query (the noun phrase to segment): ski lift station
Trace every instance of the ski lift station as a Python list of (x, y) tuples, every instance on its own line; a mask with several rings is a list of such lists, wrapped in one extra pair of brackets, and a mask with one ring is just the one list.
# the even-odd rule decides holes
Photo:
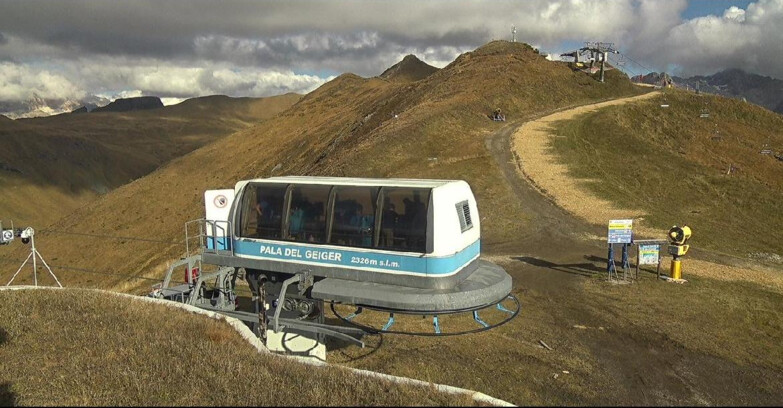
[[(361, 338), (365, 333), (395, 333), (429, 335), (456, 335), (491, 329), (512, 319), (519, 312), (519, 301), (511, 294), (512, 278), (499, 266), (480, 258), (480, 219), (471, 187), (464, 181), (440, 180), (340, 178), (288, 176), (241, 181), (232, 189), (207, 191), (205, 195), (206, 217), (186, 224), (186, 241), (191, 240), (192, 224), (198, 225), (198, 251), (173, 265), (151, 296), (183, 302), (224, 313), (247, 322), (272, 350), (324, 356), (324, 335), (363, 345)], [(426, 332), (408, 330), (401, 322), (395, 327), (395, 315), (431, 316), (431, 328)], [(253, 296), (252, 310), (242, 311), (237, 302), (236, 280), (245, 279)], [(473, 322), (468, 329), (441, 326), (440, 315), (468, 315)], [(173, 270), (185, 267), (185, 284), (171, 286)], [(329, 305), (342, 324), (325, 324), (324, 304)], [(383, 326), (360, 322), (365, 316), (382, 316)], [(492, 319), (482, 318), (479, 312), (484, 310)], [(352, 313), (339, 313), (341, 308), (349, 307)]]

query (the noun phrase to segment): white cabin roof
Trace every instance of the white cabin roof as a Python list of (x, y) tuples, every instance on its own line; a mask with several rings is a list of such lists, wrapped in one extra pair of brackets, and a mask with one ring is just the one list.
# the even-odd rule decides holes
[(296, 176), (278, 176), (280, 177), (263, 178), (248, 180), (250, 182), (279, 183), (317, 184), (330, 185), (372, 186), (403, 187), (426, 188), (434, 188), (461, 181), (457, 180), (410, 179), (394, 178), (359, 178), (337, 177)]

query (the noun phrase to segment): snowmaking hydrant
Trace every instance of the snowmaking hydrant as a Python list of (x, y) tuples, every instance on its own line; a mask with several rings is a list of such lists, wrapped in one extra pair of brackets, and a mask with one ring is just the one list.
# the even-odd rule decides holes
[(678, 280), (682, 278), (680, 257), (685, 255), (689, 249), (687, 242), (691, 236), (691, 229), (687, 226), (679, 227), (675, 225), (668, 231), (668, 239), (670, 243), (667, 252), (673, 256), (670, 269), (670, 278)]

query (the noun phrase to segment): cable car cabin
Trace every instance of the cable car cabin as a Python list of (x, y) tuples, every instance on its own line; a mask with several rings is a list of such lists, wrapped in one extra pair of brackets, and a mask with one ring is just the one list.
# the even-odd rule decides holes
[(234, 190), (212, 190), (205, 193), (207, 232), (206, 247), (202, 256), (205, 263), (243, 269), (254, 293), (260, 285), (282, 281), (296, 274), (306, 273), (312, 276), (312, 286), (305, 296), (309, 299), (325, 300), (389, 310), (417, 312), (441, 312), (470, 310), (497, 303), (511, 292), (511, 278), (503, 269), (494, 264), (480, 259), (480, 222), (475, 199), (468, 184), (463, 181), (439, 180), (343, 178), (287, 176), (237, 182)]

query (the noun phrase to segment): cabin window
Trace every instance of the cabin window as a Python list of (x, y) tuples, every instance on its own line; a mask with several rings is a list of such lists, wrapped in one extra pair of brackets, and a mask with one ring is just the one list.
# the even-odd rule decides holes
[(331, 186), (317, 185), (294, 185), (292, 189), (288, 217), (287, 239), (300, 242), (325, 243), (326, 221), (327, 207)]
[(473, 227), (469, 204), (467, 200), (465, 200), (455, 205), (462, 232), (469, 230)]
[(253, 238), (276, 239), (280, 239), (281, 225), (284, 211), (283, 207), (286, 189), (286, 185), (278, 184), (269, 185), (255, 184), (249, 184), (246, 188), (243, 195), (243, 207), (241, 223), (241, 236)]
[(427, 215), (431, 189), (415, 188), (401, 188), (383, 187), (383, 201), (381, 214), (379, 239), (378, 248), (414, 252), (426, 252)]
[(375, 234), (375, 217), (379, 187), (336, 186), (335, 190), (334, 207), (329, 244), (343, 245), (368, 248), (372, 247)]

